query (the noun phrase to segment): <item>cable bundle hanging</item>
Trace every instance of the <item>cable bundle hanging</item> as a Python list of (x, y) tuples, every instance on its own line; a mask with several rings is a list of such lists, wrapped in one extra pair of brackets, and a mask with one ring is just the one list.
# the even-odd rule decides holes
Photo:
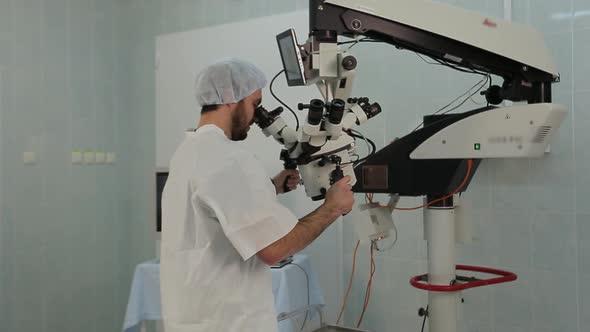
[(370, 252), (370, 274), (365, 293), (365, 298), (362, 312), (357, 323), (356, 327), (359, 328), (363, 320), (364, 316), (365, 313), (370, 301), (371, 292), (372, 284), (376, 268), (374, 260), (374, 243), (375, 242), (371, 241)]

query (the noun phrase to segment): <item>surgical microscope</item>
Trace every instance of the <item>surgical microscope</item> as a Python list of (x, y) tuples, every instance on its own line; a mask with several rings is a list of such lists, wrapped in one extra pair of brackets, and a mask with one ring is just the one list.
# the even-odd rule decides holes
[[(307, 196), (314, 200), (322, 199), (330, 185), (346, 175), (352, 177), (353, 192), (391, 194), (393, 205), (399, 196), (424, 197), (424, 226), (428, 249), (428, 273), (412, 278), (410, 282), (414, 287), (428, 291), (428, 309), (420, 312), (429, 318), (429, 332), (457, 332), (460, 292), (467, 289), (517, 280), (517, 276), (510, 272), (476, 266), (456, 265), (455, 243), (465, 237), (456, 216), (459, 208), (459, 195), (466, 191), (481, 161), (488, 158), (530, 158), (543, 156), (551, 139), (567, 115), (566, 107), (552, 103), (552, 84), (559, 82), (560, 76), (541, 35), (530, 27), (484, 16), (474, 12), (439, 3), (423, 0), (309, 0), (310, 33), (306, 43), (299, 45), (294, 30), (288, 30), (276, 36), (288, 86), (316, 85), (324, 99), (315, 99), (298, 105), (299, 110), (307, 110), (307, 116), (299, 131), (289, 127), (281, 117), (281, 108), (269, 112), (262, 107), (256, 110), (256, 121), (266, 136), (272, 136), (285, 147), (280, 154), (286, 168), (299, 168)], [(380, 42), (423, 55), (436, 63), (461, 71), (500, 76), (504, 82), (499, 86), (494, 84), (483, 92), (489, 105), (462, 113), (435, 114), (424, 117), (423, 126), (363, 158), (355, 158), (355, 140), (360, 137), (353, 127), (362, 125), (382, 112), (382, 107), (365, 96), (351, 96), (353, 83), (358, 64), (357, 59), (341, 47), (343, 43), (339, 37), (349, 38), (348, 43)], [(485, 279), (460, 276), (458, 270), (490, 274), (496, 277)], [(504, 101), (511, 101), (510, 106), (504, 106)]]

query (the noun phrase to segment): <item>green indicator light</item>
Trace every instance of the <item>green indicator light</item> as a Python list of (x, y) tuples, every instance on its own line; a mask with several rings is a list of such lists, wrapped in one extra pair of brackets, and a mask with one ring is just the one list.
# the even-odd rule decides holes
[(481, 146), (480, 143), (475, 143), (474, 146), (474, 150), (478, 151), (481, 150)]

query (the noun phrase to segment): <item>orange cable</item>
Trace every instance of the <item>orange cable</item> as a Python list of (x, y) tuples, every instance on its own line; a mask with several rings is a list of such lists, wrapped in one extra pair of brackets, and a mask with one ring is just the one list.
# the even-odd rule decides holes
[(341, 308), (336, 324), (339, 324), (340, 321), (347, 303), (347, 301), (352, 285), (353, 278), (355, 270), (356, 258), (357, 251), (360, 244), (360, 240), (357, 240), (357, 241), (353, 256), (352, 268), (351, 275), (350, 275), (348, 287), (345, 294)]
[(374, 259), (374, 242), (371, 242), (370, 252), (371, 254), (370, 269), (370, 273), (369, 282), (368, 280), (365, 296), (365, 300), (362, 312), (356, 327), (358, 328), (361, 324), (363, 319), (370, 300), (371, 289), (374, 275), (376, 269)]

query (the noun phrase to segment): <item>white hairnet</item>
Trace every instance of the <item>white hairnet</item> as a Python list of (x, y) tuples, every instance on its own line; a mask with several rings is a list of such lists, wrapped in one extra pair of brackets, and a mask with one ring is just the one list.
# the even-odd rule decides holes
[(264, 73), (256, 66), (246, 61), (233, 58), (226, 58), (204, 68), (197, 76), (196, 81), (196, 95), (197, 101), (201, 106), (210, 105), (216, 105), (236, 103), (242, 100), (259, 89), (264, 88), (267, 82)]

